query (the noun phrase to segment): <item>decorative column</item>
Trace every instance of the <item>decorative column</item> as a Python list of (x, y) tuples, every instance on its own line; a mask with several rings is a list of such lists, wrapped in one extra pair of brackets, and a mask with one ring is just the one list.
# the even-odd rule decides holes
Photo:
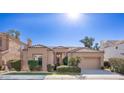
[(54, 64), (56, 64), (56, 52), (54, 52)]
[(60, 54), (60, 64), (62, 65), (63, 64), (62, 55), (62, 51)]
[(28, 55), (27, 51), (22, 51), (21, 56), (22, 54), (21, 59), (21, 71), (29, 71), (28, 60)]
[(9, 71), (6, 60), (4, 60), (4, 65), (6, 73), (7, 72)]
[(103, 65), (104, 67), (104, 57), (100, 57), (101, 68)]
[(2, 54), (0, 52), (0, 66), (2, 66)]
[(43, 61), (42, 65), (42, 69), (43, 71), (47, 71), (47, 62), (46, 64), (47, 60), (47, 55), (43, 55), (43, 57), (42, 61), (43, 59), (42, 63)]

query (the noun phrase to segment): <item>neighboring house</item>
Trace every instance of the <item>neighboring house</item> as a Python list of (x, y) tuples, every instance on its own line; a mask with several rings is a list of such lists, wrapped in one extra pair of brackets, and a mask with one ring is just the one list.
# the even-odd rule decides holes
[(110, 59), (108, 58), (124, 58), (124, 40), (109, 40), (105, 41), (101, 41), (100, 46), (100, 50), (103, 50), (104, 52), (104, 60), (107, 61)]
[(80, 57), (81, 59), (79, 66), (80, 67), (83, 69), (99, 69), (102, 65), (103, 67), (103, 58), (104, 60), (103, 55), (104, 55), (103, 51), (99, 51), (90, 49), (89, 48), (73, 47), (65, 47), (61, 46), (55, 47), (50, 48), (46, 46), (38, 44), (39, 45), (32, 45), (32, 42), (30, 41), (28, 41), (28, 47), (25, 49), (23, 49), (22, 54), (22, 70), (25, 71), (29, 70), (28, 64), (28, 60), (39, 60), (42, 65), (42, 69), (43, 71), (47, 71), (47, 64), (53, 64), (51, 65), (55, 64), (60, 63), (58, 64), (63, 64), (63, 61), (64, 57), (68, 56), (68, 58), (73, 57)]
[(11, 36), (6, 33), (0, 33), (0, 65), (2, 65), (7, 64), (5, 63), (11, 60), (20, 60), (20, 53), (21, 49), (25, 44), (18, 39), (15, 38)]

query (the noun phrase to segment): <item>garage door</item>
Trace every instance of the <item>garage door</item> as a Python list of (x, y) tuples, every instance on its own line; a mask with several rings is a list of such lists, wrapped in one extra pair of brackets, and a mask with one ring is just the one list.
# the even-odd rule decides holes
[(100, 68), (100, 59), (98, 58), (82, 58), (80, 63), (80, 67), (83, 69), (96, 69)]

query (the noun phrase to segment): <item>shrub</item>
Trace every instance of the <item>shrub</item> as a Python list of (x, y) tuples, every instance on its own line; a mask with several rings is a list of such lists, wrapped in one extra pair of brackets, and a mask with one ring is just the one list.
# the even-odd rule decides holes
[(69, 59), (69, 66), (78, 66), (78, 65), (80, 62), (80, 57), (74, 57), (76, 58), (72, 57)]
[(57, 72), (62, 73), (69, 73), (67, 72), (72, 73), (80, 73), (81, 71), (81, 69), (79, 67), (75, 66), (58, 66), (57, 68)]
[(2, 66), (0, 66), (0, 70), (2, 70)]
[(66, 65), (68, 65), (68, 57), (66, 56), (63, 60), (63, 64)]
[(72, 57), (69, 59), (69, 66), (75, 66), (76, 59)]
[(33, 71), (41, 71), (42, 70), (42, 66), (39, 65), (34, 68), (33, 67)]
[(112, 71), (124, 74), (124, 59), (118, 58), (111, 58), (110, 57), (109, 62), (111, 66), (111, 69)]
[(104, 67), (102, 65), (101, 69), (104, 70)]
[(105, 69), (106, 68), (110, 68), (110, 64), (109, 61), (105, 61), (104, 64)]
[(21, 69), (21, 60), (12, 60), (14, 61), (9, 61), (11, 66), (11, 68), (12, 68), (17, 71), (20, 71)]
[(54, 68), (51, 64), (48, 64), (47, 66), (47, 70), (48, 72), (52, 72)]
[(10, 70), (12, 71), (16, 71), (15, 68), (11, 68)]
[(30, 60), (28, 61), (29, 69), (32, 70), (37, 70), (35, 69), (39, 67), (39, 61), (34, 60)]

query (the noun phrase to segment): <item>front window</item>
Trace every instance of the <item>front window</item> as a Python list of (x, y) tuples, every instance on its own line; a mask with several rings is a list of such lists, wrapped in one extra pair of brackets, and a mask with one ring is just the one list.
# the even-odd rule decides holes
[(41, 67), (42, 65), (42, 55), (33, 55), (33, 59), (39, 62), (38, 63)]

